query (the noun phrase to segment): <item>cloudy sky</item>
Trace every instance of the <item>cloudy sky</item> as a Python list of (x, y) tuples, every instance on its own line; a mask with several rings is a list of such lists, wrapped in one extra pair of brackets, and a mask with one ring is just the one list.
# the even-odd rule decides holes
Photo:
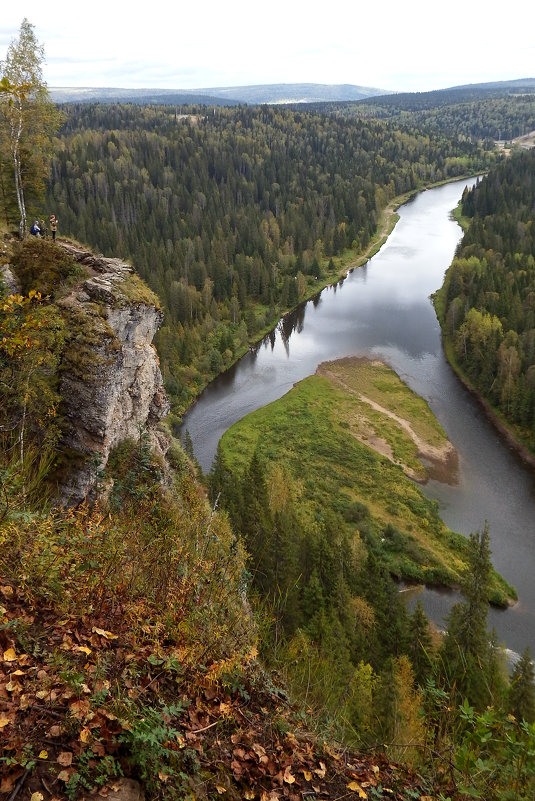
[(142, 87), (187, 89), (257, 84), (308, 82), (329, 84), (346, 83), (397, 91), (423, 91), (457, 85), (535, 76), (534, 0), (519, 0), (511, 6), (480, 0), (455, 0), (440, 4), (424, 0), (323, 0), (270, 0), (262, 4), (249, 0), (198, 0), (194, 2), (155, 0), (125, 4), (107, 0), (94, 0), (86, 4), (63, 0), (47, 3), (35, 0), (4, 3), (0, 17), (0, 60), (4, 58), (8, 44), (16, 37), (24, 16), (34, 27), (38, 40), (45, 48), (44, 76), (49, 87), (69, 86), (138, 88)]

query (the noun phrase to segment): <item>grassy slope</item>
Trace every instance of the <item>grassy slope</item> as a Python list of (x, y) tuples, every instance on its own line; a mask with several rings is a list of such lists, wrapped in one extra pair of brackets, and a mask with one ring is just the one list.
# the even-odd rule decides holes
[[(427, 499), (416, 484), (405, 476), (404, 468), (357, 439), (359, 429), (391, 446), (393, 460), (418, 468), (422, 479), (424, 470), (417, 457), (417, 447), (412, 438), (391, 416), (378, 412), (358, 396), (358, 391), (387, 409), (408, 420), (421, 437), (434, 446), (447, 444), (446, 438), (424, 401), (415, 396), (387, 367), (346, 360), (328, 365), (335, 374), (333, 381), (319, 374), (303, 380), (281, 399), (249, 415), (234, 425), (222, 438), (221, 445), (226, 462), (241, 474), (256, 448), (263, 460), (284, 465), (294, 477), (302, 480), (306, 499), (319, 506), (332, 508), (349, 520), (354, 502), (365, 504), (369, 512), (358, 524), (347, 523), (351, 530), (375, 541), (383, 551), (391, 572), (400, 577), (430, 584), (457, 585), (466, 564), (467, 542), (465, 537), (448, 529), (439, 517), (436, 503)], [(492, 601), (502, 603), (514, 595), (514, 590), (495, 575)], [(383, 536), (388, 523), (395, 534)]]

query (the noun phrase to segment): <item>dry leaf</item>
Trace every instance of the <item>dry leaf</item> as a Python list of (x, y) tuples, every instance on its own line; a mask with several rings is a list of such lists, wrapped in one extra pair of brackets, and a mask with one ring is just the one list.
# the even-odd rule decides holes
[(306, 781), (310, 782), (312, 779), (312, 774), (309, 770), (303, 769), (301, 769), (301, 771)]
[(80, 741), (84, 742), (85, 743), (89, 742), (92, 738), (92, 734), (90, 729), (86, 727), (84, 727), (81, 731), (79, 737)]
[(218, 793), (218, 794), (222, 795), (227, 792), (227, 789), (224, 787), (216, 785), (216, 789)]
[(325, 764), (321, 761), (320, 762), (320, 768), (313, 771), (319, 778), (324, 778), (326, 773), (326, 768)]
[(70, 752), (61, 752), (57, 758), (57, 762), (64, 767), (68, 767), (72, 764), (73, 754)]
[(367, 799), (367, 795), (365, 791), (364, 791), (359, 783), (355, 781), (351, 781), (347, 786), (347, 788), (354, 792), (358, 793), (359, 798)]
[(287, 766), (285, 770), (283, 780), (288, 784), (293, 784), (296, 780), (294, 776), (292, 775), (290, 766)]
[(3, 653), (3, 658), (5, 662), (13, 662), (17, 660), (17, 656), (15, 651), (12, 647)]
[(74, 646), (73, 650), (84, 653), (88, 655), (92, 653), (92, 649), (86, 646)]
[(2, 778), (0, 785), (0, 794), (9, 793), (12, 791), (17, 781), (24, 773), (24, 769), (20, 768), (9, 775)]
[(106, 639), (117, 639), (118, 635), (114, 634), (111, 632), (95, 627), (93, 627), (91, 631), (105, 638)]
[(52, 737), (59, 737), (62, 733), (62, 727), (58, 725), (53, 725), (49, 730), (49, 736)]
[(58, 780), (68, 783), (73, 772), (73, 770), (63, 770), (57, 776)]
[(31, 796), (30, 801), (44, 801), (44, 796), (39, 792), (34, 792)]
[(0, 717), (0, 728), (3, 728), (12, 722), (9, 718), (4, 717)]
[(39, 759), (45, 759), (45, 761), (48, 757), (48, 752), (45, 750), (41, 750), (41, 751), (38, 756)]

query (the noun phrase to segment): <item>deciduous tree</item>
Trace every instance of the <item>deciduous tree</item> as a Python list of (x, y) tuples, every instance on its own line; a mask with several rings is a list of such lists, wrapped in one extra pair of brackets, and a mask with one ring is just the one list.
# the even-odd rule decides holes
[(2, 78), (0, 85), (0, 140), (1, 168), (3, 172), (9, 169), (19, 217), (18, 229), (22, 239), (27, 233), (27, 203), (29, 195), (34, 202), (41, 200), (44, 190), (43, 180), (48, 170), (49, 149), (52, 135), (59, 126), (60, 114), (50, 100), (42, 72), (44, 57), (44, 48), (37, 40), (32, 26), (25, 17), (21, 25), (18, 39), (11, 42), (8, 48), (5, 60), (0, 63)]

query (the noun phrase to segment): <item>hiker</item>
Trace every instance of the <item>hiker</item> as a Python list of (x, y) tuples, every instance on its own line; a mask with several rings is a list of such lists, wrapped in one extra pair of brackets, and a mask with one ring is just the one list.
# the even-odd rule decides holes
[(41, 232), (38, 221), (36, 219), (30, 228), (30, 234), (37, 237), (40, 237), (41, 233)]
[(52, 239), (55, 240), (57, 228), (58, 221), (53, 213), (50, 216), (50, 229), (52, 233)]
[(41, 236), (42, 237), (46, 239), (47, 237), (47, 229), (45, 226), (45, 221), (41, 220), (39, 224)]

